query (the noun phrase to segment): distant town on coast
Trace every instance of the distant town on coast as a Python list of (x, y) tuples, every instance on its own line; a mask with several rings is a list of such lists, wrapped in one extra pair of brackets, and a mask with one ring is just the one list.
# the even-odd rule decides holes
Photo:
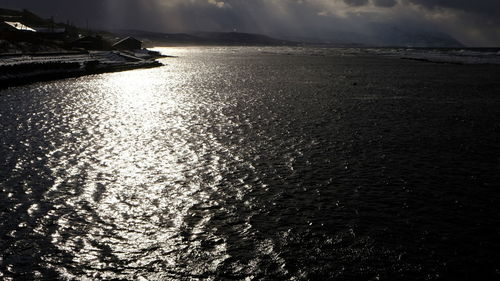
[(96, 73), (108, 72), (139, 68), (153, 67), (162, 65), (154, 59), (160, 57), (160, 53), (144, 49), (142, 41), (130, 36), (124, 36), (78, 28), (70, 23), (57, 23), (52, 19), (44, 19), (27, 10), (20, 11), (4, 9), (0, 9), (0, 88), (38, 81), (72, 77)]

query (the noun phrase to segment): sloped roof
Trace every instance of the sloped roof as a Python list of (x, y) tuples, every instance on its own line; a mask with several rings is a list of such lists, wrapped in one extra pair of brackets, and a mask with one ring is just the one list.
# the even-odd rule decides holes
[(36, 32), (36, 30), (21, 23), (22, 22), (17, 22), (5, 21), (4, 23), (20, 31), (25, 31)]
[(114, 46), (119, 45), (127, 41), (133, 41), (141, 43), (143, 42), (135, 38), (131, 37), (127, 37), (119, 41), (112, 45)]

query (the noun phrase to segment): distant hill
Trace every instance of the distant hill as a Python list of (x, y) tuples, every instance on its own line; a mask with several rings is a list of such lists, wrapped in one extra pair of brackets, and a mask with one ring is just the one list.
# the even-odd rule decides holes
[(113, 30), (112, 33), (122, 36), (132, 36), (141, 40), (150, 45), (230, 45), (296, 45), (297, 43), (285, 40), (273, 38), (265, 35), (257, 34), (233, 32), (203, 32), (181, 33), (165, 33), (136, 30)]
[(265, 35), (248, 33), (228, 32), (201, 32), (179, 33), (165, 33), (136, 30), (113, 30), (112, 33), (121, 36), (133, 36), (143, 41), (148, 45), (268, 45), (272, 46), (291, 45), (322, 45), (340, 47), (385, 47), (389, 46), (400, 47), (463, 47), (462, 44), (447, 34), (433, 31), (427, 31), (406, 29), (390, 26), (374, 25), (371, 29), (362, 34), (361, 33), (342, 31), (337, 31), (320, 38), (308, 37), (295, 37), (291, 36), (284, 39), (278, 39)]
[(386, 24), (371, 24), (366, 29), (359, 32), (355, 32), (342, 30), (336, 30), (322, 36), (296, 37), (291, 36), (285, 38), (293, 41), (304, 42), (323, 45), (349, 47), (363, 46), (378, 47), (437, 47), (435, 48), (465, 47), (462, 43), (445, 33), (433, 30), (424, 29), (420, 29), (413, 27), (405, 27)]
[(50, 30), (59, 29), (66, 30), (66, 34), (72, 39), (76, 38), (78, 33), (83, 33), (83, 30), (76, 27), (68, 22), (66, 23), (60, 23), (54, 22), (53, 18), (45, 19), (35, 14), (30, 11), (25, 9), (21, 11), (0, 8), (0, 21), (7, 21), (20, 22), (26, 26), (40, 30)]
[(26, 25), (30, 26), (45, 27), (49, 27), (55, 24), (51, 19), (44, 19), (33, 13), (27, 10), (18, 11), (16, 10), (4, 9), (0, 8), (0, 20), (5, 21), (19, 21)]

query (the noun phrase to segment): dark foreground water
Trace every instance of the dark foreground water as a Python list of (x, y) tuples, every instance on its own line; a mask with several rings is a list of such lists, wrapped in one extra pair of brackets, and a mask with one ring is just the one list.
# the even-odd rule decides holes
[(357, 54), (355, 50), (264, 48), (165, 49), (179, 58), (165, 59), (166, 67), (84, 77), (8, 89), (0, 92), (0, 279), (9, 280), (346, 280), (499, 280), (500, 272), (500, 66), (436, 64)]

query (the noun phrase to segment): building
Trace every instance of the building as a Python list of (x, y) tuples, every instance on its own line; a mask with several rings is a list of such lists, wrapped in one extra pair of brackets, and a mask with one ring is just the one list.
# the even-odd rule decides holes
[(66, 32), (66, 28), (62, 27), (36, 27), (34, 28), (37, 32), (45, 34), (59, 34), (64, 33)]
[(42, 38), (50, 40), (66, 40), (67, 36), (67, 31), (65, 27), (61, 27), (53, 25), (54, 26), (48, 27), (33, 27), (37, 32), (38, 35)]
[(102, 37), (98, 36), (85, 36), (83, 37), (78, 39), (74, 41), (70, 44), (71, 47), (76, 48), (82, 48), (88, 50), (104, 50), (108, 49), (108, 44)]
[(142, 49), (142, 41), (139, 40), (132, 37), (128, 37), (119, 41), (111, 46), (115, 49), (122, 50), (138, 50)]
[(14, 21), (0, 21), (0, 38), (4, 40), (12, 41), (27, 42), (31, 42), (36, 41), (38, 37), (36, 30), (20, 22)]
[(8, 21), (4, 21), (5, 27), (5, 28), (9, 28), (10, 27), (12, 31), (25, 32), (36, 32), (36, 30), (19, 22)]

